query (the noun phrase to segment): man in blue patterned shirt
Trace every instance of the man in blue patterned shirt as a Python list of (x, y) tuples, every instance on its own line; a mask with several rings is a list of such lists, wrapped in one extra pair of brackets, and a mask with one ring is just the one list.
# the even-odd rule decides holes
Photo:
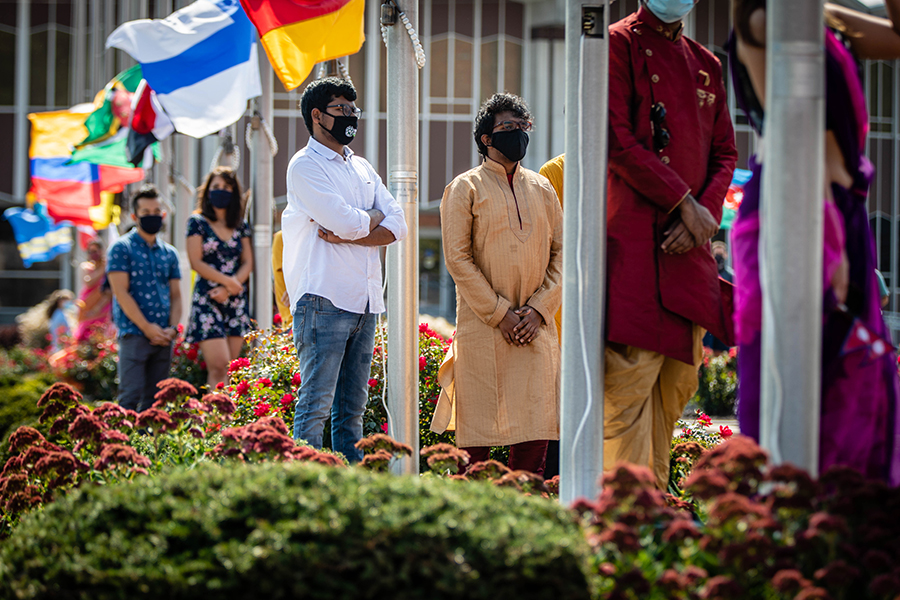
[(173, 344), (182, 312), (178, 255), (174, 248), (157, 237), (165, 215), (157, 188), (148, 183), (132, 196), (132, 219), (139, 224), (110, 247), (108, 261), (108, 279), (114, 295), (113, 316), (119, 334), (119, 404), (125, 408), (141, 411), (152, 406), (157, 383), (167, 377), (170, 366)]

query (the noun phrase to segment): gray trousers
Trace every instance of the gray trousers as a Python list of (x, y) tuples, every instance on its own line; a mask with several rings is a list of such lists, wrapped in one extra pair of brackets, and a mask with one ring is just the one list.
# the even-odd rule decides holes
[(137, 334), (127, 334), (119, 338), (119, 348), (118, 365), (119, 385), (118, 404), (124, 408), (140, 412), (149, 408), (154, 402), (154, 396), (158, 390), (156, 386), (162, 380), (168, 377), (173, 349), (172, 345), (164, 346), (153, 346), (145, 336)]

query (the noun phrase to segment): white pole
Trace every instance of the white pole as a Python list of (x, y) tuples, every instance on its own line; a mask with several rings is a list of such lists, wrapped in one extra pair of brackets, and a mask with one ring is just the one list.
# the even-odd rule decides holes
[[(254, 159), (256, 166), (255, 188), (253, 192), (253, 222), (255, 309), (255, 315), (260, 328), (269, 328), (273, 323), (273, 273), (272, 269), (273, 185), (273, 158), (265, 131), (261, 126), (254, 134)], [(273, 70), (264, 51), (260, 46), (259, 55), (262, 96), (254, 101), (264, 122), (273, 128)]]
[(566, 106), (566, 154), (564, 180), (564, 273), (563, 277), (561, 434), (560, 451), (560, 501), (567, 506), (580, 497), (595, 498), (599, 492), (603, 463), (604, 409), (604, 321), (606, 265), (606, 211), (608, 64), (608, 0), (597, 6), (574, 0), (568, 0), (566, 6), (566, 98), (575, 100)]
[(186, 324), (190, 315), (192, 286), (191, 281), (191, 269), (186, 249), (186, 237), (187, 221), (195, 206), (196, 198), (184, 184), (189, 182), (192, 187), (197, 179), (195, 170), (197, 140), (182, 134), (175, 134), (175, 141), (177, 157), (176, 179), (174, 183), (174, 214), (167, 220), (172, 228), (173, 244), (178, 253), (181, 279), (182, 305), (183, 309), (181, 323)]
[(13, 194), (16, 201), (24, 204), (29, 183), (29, 151), (28, 147), (29, 133), (29, 121), (27, 116), (29, 112), (30, 75), (29, 71), (30, 59), (30, 17), (31, 0), (19, 0), (18, 5), (16, 34), (15, 91), (14, 148), (13, 155)]
[[(388, 27), (387, 38), (387, 144), (388, 188), (404, 211), (408, 230), (407, 238), (388, 247), (386, 260), (388, 287), (388, 335), (387, 386), (390, 435), (413, 448), (413, 457), (400, 459), (391, 467), (395, 473), (418, 474), (419, 429), (418, 414), (419, 384), (418, 351), (418, 207), (417, 202), (418, 182), (418, 74), (412, 42), (403, 24), (398, 20), (396, 24)], [(413, 28), (418, 27), (416, 2), (408, 0), (400, 4)], [(369, 98), (370, 103), (377, 104), (377, 98)]]
[(823, 247), (824, 107), (823, 5), (819, 0), (793, 0), (789, 2), (768, 2), (767, 33), (766, 121), (761, 215), (760, 268), (764, 303), (762, 345), (761, 445), (769, 451), (775, 463), (791, 462), (815, 476), (818, 472)]

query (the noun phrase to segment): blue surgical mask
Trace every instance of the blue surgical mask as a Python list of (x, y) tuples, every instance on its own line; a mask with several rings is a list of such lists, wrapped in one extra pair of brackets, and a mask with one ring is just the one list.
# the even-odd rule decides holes
[(646, 6), (654, 15), (662, 21), (669, 24), (679, 22), (690, 13), (694, 6), (696, 0), (646, 0)]
[(217, 189), (213, 190), (209, 190), (208, 194), (210, 202), (216, 208), (224, 209), (228, 207), (232, 201), (233, 193), (225, 189)]

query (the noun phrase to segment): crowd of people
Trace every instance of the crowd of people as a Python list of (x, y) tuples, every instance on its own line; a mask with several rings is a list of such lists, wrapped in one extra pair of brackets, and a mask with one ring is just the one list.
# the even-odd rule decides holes
[[(644, 0), (637, 12), (610, 26), (607, 285), (605, 346), (604, 469), (622, 460), (651, 468), (661, 489), (667, 488), (671, 431), (697, 387), (704, 335), (716, 351), (739, 346), (741, 431), (758, 439), (761, 323), (759, 184), (765, 166), (765, 0), (733, 0), (735, 32), (728, 48), (736, 99), (761, 137), (730, 245), (712, 241), (722, 216), (723, 201), (738, 158), (721, 64), (710, 51), (685, 36), (683, 20), (696, 3), (689, 0)], [(431, 427), (436, 432), (455, 431), (457, 442), (475, 461), (488, 459), (491, 446), (510, 446), (510, 467), (546, 475), (548, 450), (559, 437), (563, 179), (565, 156), (555, 157), (536, 173), (522, 166), (534, 121), (525, 100), (499, 92), (483, 103), (474, 122), (474, 141), (482, 163), (448, 183), (440, 207), (445, 263), (457, 287), (457, 330), (439, 374), (441, 391)], [(404, 213), (372, 166), (349, 148), (358, 130), (357, 91), (347, 79), (328, 77), (310, 83), (299, 104), (310, 139), (287, 166), (287, 206), (274, 242), (275, 298), (285, 325), (292, 325), (302, 384), (297, 393), (293, 436), (321, 448), (326, 423), (331, 419), (331, 447), (357, 462), (377, 315), (385, 310), (379, 249), (408, 235)], [(873, 170), (863, 154), (868, 119), (856, 59), (900, 57), (900, 0), (887, 1), (888, 20), (826, 5), (826, 157), (820, 468), (842, 463), (890, 484), (900, 484), (900, 419), (897, 372), (892, 351), (874, 352), (878, 342), (890, 350), (864, 199)], [(119, 336), (120, 403), (138, 411), (151, 405), (156, 382), (166, 376), (181, 309), (178, 253), (157, 236), (167, 216), (156, 188), (146, 184), (131, 199), (131, 216), (138, 226), (111, 245), (106, 258), (99, 243), (89, 245), (76, 339), (111, 316)], [(207, 175), (187, 227), (187, 254), (196, 277), (185, 338), (198, 344), (207, 364), (211, 389), (224, 380), (249, 328), (247, 284), (254, 263), (240, 184), (231, 168), (219, 167)], [(51, 323), (72, 299), (62, 293), (43, 307)], [(854, 335), (863, 343), (847, 346)]]

